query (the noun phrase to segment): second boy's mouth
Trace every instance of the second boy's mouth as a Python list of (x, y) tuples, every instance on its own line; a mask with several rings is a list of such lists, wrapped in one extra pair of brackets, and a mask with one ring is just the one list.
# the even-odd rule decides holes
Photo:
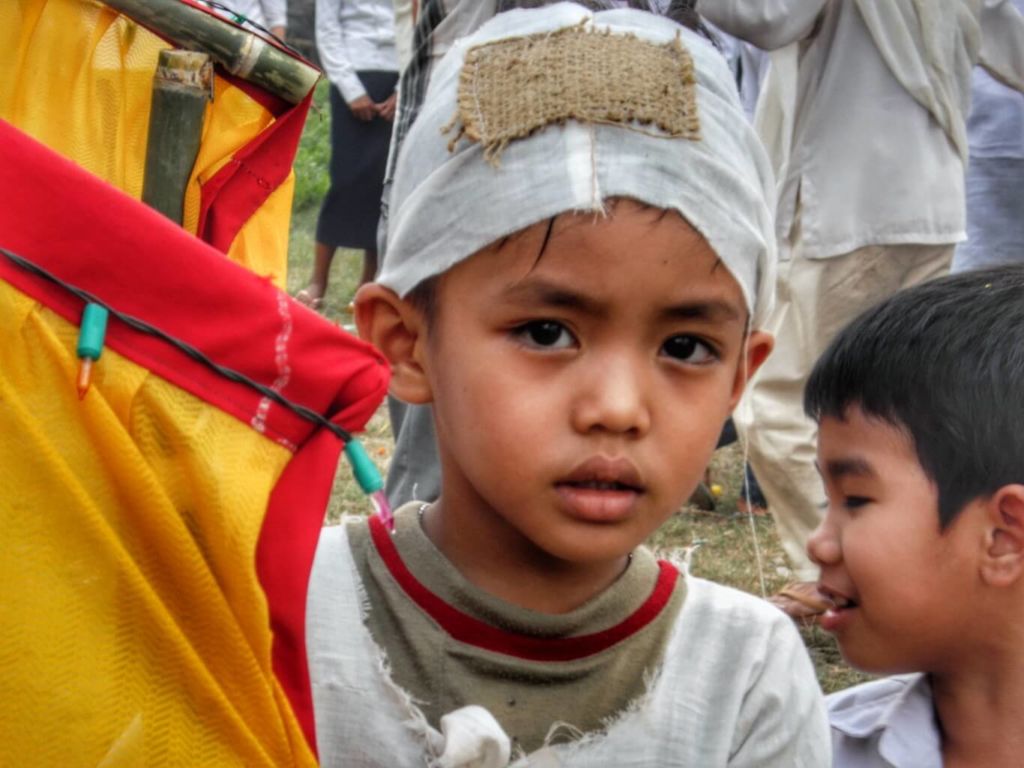
[(829, 608), (837, 610), (842, 610), (858, 606), (856, 600), (824, 584), (819, 584), (817, 589), (820, 595), (831, 604)]
[(851, 611), (859, 607), (859, 603), (854, 599), (823, 584), (818, 584), (818, 592), (831, 604), (822, 614), (819, 620), (820, 626), (827, 631), (836, 631), (843, 626)]

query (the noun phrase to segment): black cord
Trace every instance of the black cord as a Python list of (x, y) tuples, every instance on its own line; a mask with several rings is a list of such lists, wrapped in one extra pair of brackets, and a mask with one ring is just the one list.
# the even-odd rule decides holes
[(85, 302), (96, 304), (107, 310), (109, 314), (131, 328), (159, 339), (173, 346), (191, 358), (231, 381), (250, 387), (269, 399), (294, 413), (302, 418), (330, 431), (346, 443), (354, 439), (350, 433), (326, 419), (314, 410), (290, 401), (278, 392), (212, 360), (197, 349), (169, 335), (163, 331), (139, 319), (117, 311), (95, 296), (62, 280), (43, 268), (20, 256), (0, 247), (0, 252), (17, 266), (62, 288)]
[(234, 22), (244, 27), (250, 27), (257, 30), (276, 41), (285, 48), (298, 56), (302, 57), (301, 53), (291, 46), (283, 39), (279, 37), (265, 27), (237, 12), (234, 9), (215, 0), (199, 0), (205, 5), (214, 9), (222, 11), (230, 15)]

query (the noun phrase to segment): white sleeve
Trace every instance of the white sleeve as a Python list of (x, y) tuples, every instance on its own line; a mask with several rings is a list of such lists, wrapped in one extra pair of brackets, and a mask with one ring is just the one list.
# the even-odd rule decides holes
[(262, 6), (267, 28), (272, 29), (276, 27), (287, 27), (287, 0), (261, 0)]
[(315, 28), (317, 48), (322, 66), (329, 80), (339, 91), (348, 104), (367, 94), (349, 58), (345, 43), (340, 17), (341, 0), (316, 0), (315, 10), (316, 18)]
[(817, 20), (828, 0), (700, 0), (699, 12), (715, 25), (732, 36), (737, 37), (767, 51), (776, 50), (811, 35)]
[(802, 640), (789, 619), (780, 613), (763, 650), (763, 657), (754, 669), (751, 684), (745, 696), (738, 720), (729, 763), (730, 768), (820, 768), (831, 765), (831, 736), (824, 702), (814, 670)]
[(980, 18), (982, 35), (982, 44), (979, 62), (993, 77), (1009, 87), (1024, 93), (1024, 18), (1010, 0), (984, 0)]

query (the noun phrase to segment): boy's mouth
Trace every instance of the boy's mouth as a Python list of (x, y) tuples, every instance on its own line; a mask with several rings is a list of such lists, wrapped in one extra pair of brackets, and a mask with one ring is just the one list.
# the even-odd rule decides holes
[(826, 600), (831, 603), (829, 610), (840, 611), (859, 606), (854, 599), (823, 584), (818, 584), (818, 593)]
[(614, 458), (602, 456), (595, 456), (579, 464), (566, 476), (557, 482), (556, 485), (574, 487), (591, 490), (616, 491), (632, 491), (641, 494), (644, 490), (639, 471), (631, 461), (622, 457)]
[(598, 456), (587, 460), (578, 465), (567, 475), (554, 484), (565, 509), (571, 516), (591, 522), (614, 522), (630, 514), (638, 497), (646, 491), (639, 472), (633, 463), (627, 459)]
[(844, 625), (851, 611), (859, 607), (859, 603), (852, 598), (825, 585), (818, 585), (818, 591), (831, 605), (820, 615), (819, 624), (825, 631), (834, 632), (840, 630)]
[(558, 483), (562, 485), (585, 489), (611, 491), (621, 490), (638, 492), (638, 488), (634, 486), (620, 482), (614, 481), (608, 481), (590, 480), (588, 481), (578, 481)]

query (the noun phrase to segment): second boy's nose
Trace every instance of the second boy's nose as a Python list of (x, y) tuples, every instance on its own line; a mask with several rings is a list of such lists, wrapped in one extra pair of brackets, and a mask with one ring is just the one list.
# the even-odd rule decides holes
[(819, 566), (824, 566), (836, 564), (841, 560), (841, 549), (836, 528), (832, 523), (827, 512), (825, 518), (812, 533), (808, 539), (806, 547), (808, 555), (813, 563)]
[(571, 416), (573, 426), (578, 432), (587, 433), (597, 430), (639, 436), (647, 432), (650, 426), (651, 414), (642, 375), (633, 363), (611, 356), (605, 356), (580, 375), (573, 397)]

